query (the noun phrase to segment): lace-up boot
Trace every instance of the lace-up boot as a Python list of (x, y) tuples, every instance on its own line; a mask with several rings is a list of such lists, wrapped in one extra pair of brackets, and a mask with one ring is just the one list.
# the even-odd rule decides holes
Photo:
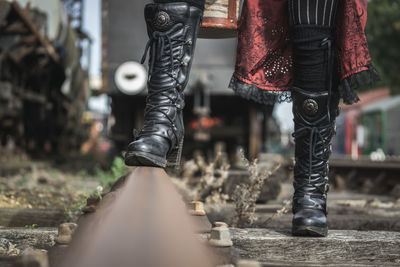
[(139, 133), (134, 132), (135, 140), (129, 144), (125, 158), (125, 163), (130, 166), (179, 167), (183, 143), (184, 131), (183, 117), (184, 99), (183, 91), (187, 83), (194, 52), (196, 38), (202, 15), (202, 10), (183, 2), (162, 4), (148, 4), (145, 8), (145, 18), (147, 25), (149, 40), (146, 46), (146, 50), (142, 60), (143, 64), (150, 49), (148, 88), (148, 94), (146, 102), (144, 126)]
[(316, 236), (326, 236), (328, 231), (327, 222), (327, 193), (329, 189), (328, 178), (328, 162), (331, 151), (331, 140), (335, 132), (335, 119), (338, 114), (339, 97), (337, 91), (332, 90), (337, 83), (333, 74), (334, 58), (333, 54), (331, 29), (320, 27), (307, 27), (298, 26), (292, 35), (293, 51), (294, 77), (292, 94), (295, 131), (293, 135), (295, 139), (294, 193), (292, 210), (293, 214), (292, 231), (293, 235)]
[[(294, 138), (295, 136), (295, 151), (294, 184), (295, 192), (293, 198), (293, 235), (305, 235), (326, 236), (328, 231), (326, 218), (327, 212), (326, 200), (329, 188), (328, 179), (328, 162), (331, 151), (331, 140), (335, 132), (335, 118), (338, 112), (338, 104), (339, 98), (336, 93), (331, 95), (331, 101), (328, 101), (328, 92), (311, 93), (295, 87), (292, 92), (295, 127)], [(331, 107), (329, 113), (327, 106), (327, 102), (331, 102)], [(327, 113), (331, 114), (330, 119)]]

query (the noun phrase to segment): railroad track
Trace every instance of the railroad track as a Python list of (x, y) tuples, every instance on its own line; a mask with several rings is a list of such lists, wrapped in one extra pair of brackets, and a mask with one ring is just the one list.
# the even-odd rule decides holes
[[(329, 216), (330, 234), (327, 238), (297, 238), (290, 235), (291, 214), (286, 214), (277, 217), (266, 225), (265, 221), (281, 206), (277, 201), (270, 204), (257, 205), (255, 228), (240, 229), (230, 228), (230, 232), (233, 243), (232, 247), (219, 248), (213, 247), (214, 251), (234, 262), (244, 259), (250, 259), (258, 262), (262, 266), (319, 266), (323, 265), (334, 266), (390, 266), (400, 263), (400, 204), (395, 202), (395, 199), (387, 196), (375, 196), (367, 194), (357, 194), (349, 192), (332, 192), (330, 196), (329, 208), (330, 212)], [(58, 235), (57, 224), (66, 219), (64, 214), (60, 211), (47, 209), (42, 210), (12, 209), (0, 209), (1, 224), (0, 229), (0, 238), (6, 239), (22, 252), (28, 247), (37, 250), (46, 250), (50, 266), (54, 266), (65, 250), (67, 244), (60, 244), (56, 242)], [(234, 211), (233, 203), (222, 205), (206, 205), (207, 214), (211, 221), (229, 221)], [(18, 255), (13, 256), (0, 256), (0, 267), (13, 266), (17, 262), (35, 259)], [(18, 220), (6, 220), (14, 216), (22, 218), (28, 223), (40, 222), (42, 226), (37, 228), (19, 227)], [(283, 185), (283, 193), (287, 197), (291, 194), (289, 185)], [(207, 240), (208, 233), (198, 234), (200, 240)], [(239, 264), (235, 266), (248, 266)], [(47, 265), (34, 265), (42, 267)]]
[(332, 168), (336, 168), (363, 169), (367, 169), (374, 170), (376, 169), (382, 171), (386, 170), (387, 171), (399, 171), (400, 173), (400, 159), (396, 158), (390, 158), (386, 160), (382, 161), (373, 161), (367, 158), (363, 158), (356, 160), (349, 159), (345, 158), (341, 159), (342, 158), (334, 158), (330, 160), (330, 167)]
[(396, 158), (389, 158), (383, 161), (373, 161), (366, 158), (362, 158), (358, 160), (346, 159), (330, 159), (330, 177), (337, 189), (347, 189), (359, 191), (370, 194), (378, 194), (391, 195), (400, 199), (400, 159)]
[[(343, 191), (334, 191), (329, 194), (329, 217), (330, 237), (319, 239), (297, 238), (290, 236), (291, 214), (284, 214), (268, 221), (282, 205), (281, 200), (290, 198), (292, 193), (292, 184), (283, 184), (278, 200), (257, 205), (256, 214), (257, 219), (252, 228), (244, 229), (230, 229), (233, 246), (225, 248), (214, 248), (217, 253), (234, 262), (243, 259), (250, 259), (259, 262), (261, 266), (392, 266), (400, 263), (400, 202), (387, 194), (383, 195), (373, 195), (369, 193), (358, 193)], [(68, 220), (63, 209), (13, 208), (0, 208), (0, 267), (17, 266), (17, 262), (30, 260), (39, 261), (34, 256), (27, 257), (22, 255), (32, 253), (28, 248), (38, 251), (42, 258), (50, 262), (50, 266), (54, 266), (65, 250), (66, 243), (59, 245), (56, 241), (59, 234), (57, 228), (60, 223)], [(365, 190), (369, 184), (364, 181), (370, 180), (374, 181), (374, 175), (379, 172), (388, 173), (384, 176), (375, 176), (375, 180), (380, 182), (380, 187), (387, 186), (393, 174), (397, 172), (396, 164), (390, 163), (391, 168), (387, 168), (389, 162), (370, 164), (366, 162), (354, 162), (347, 160), (333, 160), (331, 174), (336, 177), (333, 182), (338, 184), (340, 179), (350, 178), (345, 186), (360, 184)], [(206, 205), (206, 211), (210, 221), (222, 221), (229, 222), (234, 214), (234, 205), (230, 203), (221, 205)], [(246, 173), (241, 171), (231, 173), (240, 178), (246, 179)], [(6, 247), (14, 249), (14, 255), (5, 255), (4, 251)], [(207, 240), (207, 234), (198, 234), (201, 240)], [(44, 263), (35, 266), (45, 267)], [(398, 181), (398, 177), (393, 177), (394, 181)], [(391, 191), (387, 187), (386, 192)]]

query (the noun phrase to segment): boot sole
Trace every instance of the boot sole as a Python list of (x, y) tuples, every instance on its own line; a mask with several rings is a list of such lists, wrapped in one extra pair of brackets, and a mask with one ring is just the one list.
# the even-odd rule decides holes
[(141, 166), (156, 167), (165, 168), (167, 164), (165, 159), (154, 155), (149, 153), (144, 152), (132, 151), (128, 151), (125, 155), (125, 164), (128, 166)]
[(321, 237), (326, 237), (328, 234), (328, 228), (326, 227), (305, 226), (304, 226), (298, 226), (292, 228), (292, 234), (295, 236), (302, 236)]
[(167, 156), (167, 159), (154, 155), (150, 153), (137, 151), (128, 151), (125, 155), (125, 164), (128, 166), (145, 166), (165, 168), (173, 168), (178, 169), (180, 166), (181, 157), (183, 146), (183, 136), (180, 141), (178, 146), (170, 151)]

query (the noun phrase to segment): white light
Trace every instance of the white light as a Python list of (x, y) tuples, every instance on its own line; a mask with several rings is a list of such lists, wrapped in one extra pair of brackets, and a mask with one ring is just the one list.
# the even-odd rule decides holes
[(147, 79), (147, 71), (142, 65), (137, 62), (132, 61), (128, 61), (120, 65), (116, 70), (114, 79), (117, 87), (121, 92), (130, 95), (135, 95), (141, 92), (145, 88)]

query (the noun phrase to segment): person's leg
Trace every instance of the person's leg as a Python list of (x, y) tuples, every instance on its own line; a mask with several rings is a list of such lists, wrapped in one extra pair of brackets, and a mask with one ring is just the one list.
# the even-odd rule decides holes
[(146, 51), (142, 63), (145, 61), (146, 54), (150, 49), (148, 88), (148, 95), (146, 104), (144, 125), (138, 134), (135, 134), (135, 140), (129, 144), (125, 158), (125, 163), (130, 166), (152, 166), (156, 167), (179, 166), (184, 134), (183, 116), (184, 98), (183, 91), (187, 83), (193, 57), (198, 29), (201, 21), (204, 5), (204, 0), (184, 0), (178, 1), (156, 0), (154, 4), (150, 4), (145, 7), (145, 18), (150, 39), (146, 46)]
[(295, 130), (294, 134), (295, 140), (295, 151), (294, 184), (295, 192), (293, 198), (293, 224), (292, 231), (294, 235), (326, 236), (328, 231), (326, 217), (327, 213), (326, 200), (328, 189), (328, 161), (330, 154), (331, 140), (334, 134), (334, 125), (338, 110), (339, 97), (336, 91), (337, 80), (334, 51), (334, 21), (338, 0), (289, 0), (290, 28), (290, 37), (293, 49), (293, 86), (292, 93)]

